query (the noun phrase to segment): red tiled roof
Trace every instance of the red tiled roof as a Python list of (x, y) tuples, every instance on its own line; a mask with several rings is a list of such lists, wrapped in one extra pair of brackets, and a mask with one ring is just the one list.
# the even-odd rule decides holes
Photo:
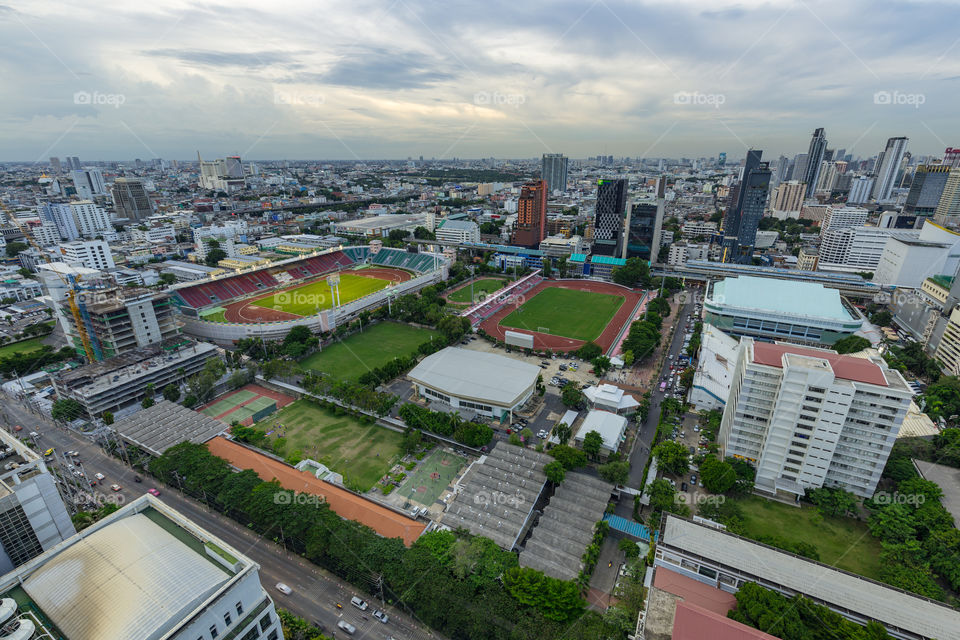
[(683, 602), (677, 602), (672, 636), (672, 640), (779, 640), (775, 637), (714, 612)]
[(661, 566), (656, 569), (653, 585), (656, 588), (679, 597), (684, 601), (698, 606), (703, 609), (725, 616), (728, 611), (736, 606), (736, 600), (733, 595), (701, 582), (665, 568)]
[(792, 354), (827, 360), (830, 364), (837, 378), (883, 386), (889, 386), (881, 368), (872, 361), (862, 358), (840, 354), (830, 351), (823, 351), (785, 344), (777, 344), (762, 342), (755, 342), (753, 346), (754, 355), (753, 362), (769, 366), (782, 367), (782, 358), (784, 354)]
[(324, 498), (332, 510), (345, 519), (353, 520), (370, 527), (385, 538), (401, 537), (406, 545), (410, 546), (426, 528), (424, 524), (362, 497), (318, 479), (311, 474), (299, 471), (290, 466), (222, 437), (218, 436), (205, 443), (211, 453), (226, 460), (232, 465), (241, 469), (252, 469), (265, 481), (278, 480), (285, 489), (317, 495)]

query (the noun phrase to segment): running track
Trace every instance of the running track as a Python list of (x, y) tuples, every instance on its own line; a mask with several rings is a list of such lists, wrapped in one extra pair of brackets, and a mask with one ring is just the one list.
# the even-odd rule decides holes
[[(277, 289), (237, 302), (225, 306), (224, 318), (227, 322), (246, 323), (291, 320), (303, 317), (299, 315), (284, 311), (257, 306), (252, 304), (258, 300), (269, 297), (278, 293), (295, 289), (316, 282), (330, 274), (328, 273), (307, 282), (299, 281), (284, 288)], [(397, 269), (378, 267), (355, 270), (345, 270), (341, 273), (365, 277), (388, 280), (394, 283), (404, 282), (412, 278), (410, 273)]]
[[(556, 287), (614, 295), (626, 298), (623, 303), (601, 334), (594, 342), (606, 353), (613, 344), (624, 325), (629, 322), (642, 295), (642, 291), (635, 291), (615, 284), (588, 280), (545, 280), (523, 295), (527, 301), (547, 287)], [(585, 341), (572, 339), (534, 331), (510, 328), (510, 330), (534, 335), (534, 348), (568, 352), (578, 349)], [(500, 321), (515, 310), (517, 305), (510, 304), (505, 306), (490, 317), (480, 323), (480, 327), (489, 334), (500, 340), (504, 340), (506, 328), (499, 325)]]

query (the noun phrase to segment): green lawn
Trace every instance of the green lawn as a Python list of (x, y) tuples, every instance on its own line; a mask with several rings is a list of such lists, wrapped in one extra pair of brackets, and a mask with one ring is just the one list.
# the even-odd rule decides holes
[[(473, 281), (473, 294), (476, 301), (483, 299), (487, 295), (493, 293), (506, 286), (506, 280), (499, 278), (484, 278)], [(453, 302), (460, 303), (471, 303), (471, 286), (468, 282), (466, 286), (448, 295), (448, 299)]]
[(300, 363), (302, 368), (328, 374), (336, 378), (354, 380), (367, 371), (381, 366), (397, 356), (410, 355), (420, 345), (438, 334), (434, 331), (392, 322), (382, 322), (365, 329), (360, 333), (354, 334), (339, 342), (307, 357)]
[(201, 316), (202, 320), (213, 322), (226, 322), (225, 313), (225, 309), (221, 308), (219, 310)]
[(848, 518), (821, 518), (814, 507), (805, 504), (800, 508), (756, 496), (736, 501), (743, 510), (747, 537), (753, 537), (767, 535), (779, 537), (792, 542), (809, 542), (817, 547), (821, 562), (879, 581), (881, 544), (869, 532), (865, 523)]
[(597, 339), (624, 301), (624, 297), (591, 292), (554, 287), (549, 287), (541, 291), (500, 322), (502, 326), (543, 332), (568, 338), (589, 341)]
[(3, 346), (0, 346), (0, 358), (9, 356), (16, 353), (23, 353), (38, 350), (43, 346), (40, 338), (31, 338), (31, 339)]
[[(325, 278), (297, 288), (280, 292), (254, 302), (254, 305), (272, 309), (276, 309), (303, 316), (311, 315), (334, 306), (330, 288)], [(341, 272), (339, 289), (341, 305), (385, 288), (391, 282), (387, 280), (359, 276)]]
[(303, 457), (312, 459), (343, 475), (345, 486), (361, 492), (368, 490), (384, 475), (401, 455), (402, 434), (386, 429), (375, 424), (365, 425), (352, 417), (344, 415), (338, 416), (308, 400), (302, 399), (296, 401), (268, 418), (256, 424), (256, 428), (274, 432), (273, 437), (278, 437), (282, 431), (285, 438), (282, 455), (287, 456), (298, 450)]

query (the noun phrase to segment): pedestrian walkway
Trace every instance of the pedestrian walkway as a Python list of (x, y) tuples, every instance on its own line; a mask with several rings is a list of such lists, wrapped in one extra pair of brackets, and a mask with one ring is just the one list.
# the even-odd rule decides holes
[[(649, 542), (651, 538), (649, 529), (644, 525), (632, 521), (617, 515), (611, 514), (605, 514), (603, 520), (608, 522), (611, 528), (624, 533), (645, 542)], [(659, 532), (655, 531), (653, 534), (653, 541), (657, 540)]]

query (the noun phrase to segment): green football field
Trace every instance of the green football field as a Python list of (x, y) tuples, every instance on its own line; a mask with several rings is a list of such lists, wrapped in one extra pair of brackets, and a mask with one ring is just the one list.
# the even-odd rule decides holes
[(301, 368), (328, 374), (337, 379), (354, 380), (367, 371), (381, 366), (397, 356), (404, 356), (412, 354), (418, 346), (438, 334), (431, 330), (418, 328), (393, 322), (381, 322), (352, 335), (301, 360)]
[[(504, 287), (506, 283), (505, 279), (495, 278), (486, 278), (473, 281), (473, 296), (478, 300), (482, 299), (485, 295), (493, 293)], [(462, 303), (471, 303), (471, 286), (468, 282), (466, 286), (448, 295), (448, 299), (453, 302)]]
[(556, 287), (549, 287), (541, 291), (500, 322), (501, 326), (542, 332), (563, 337), (588, 341), (598, 338), (623, 303), (625, 297)]
[[(256, 306), (284, 311), (302, 316), (312, 315), (318, 312), (331, 308), (333, 304), (331, 289), (324, 278), (297, 288), (279, 292), (251, 303)], [(391, 283), (387, 280), (358, 276), (341, 272), (339, 288), (341, 305), (383, 289)]]

